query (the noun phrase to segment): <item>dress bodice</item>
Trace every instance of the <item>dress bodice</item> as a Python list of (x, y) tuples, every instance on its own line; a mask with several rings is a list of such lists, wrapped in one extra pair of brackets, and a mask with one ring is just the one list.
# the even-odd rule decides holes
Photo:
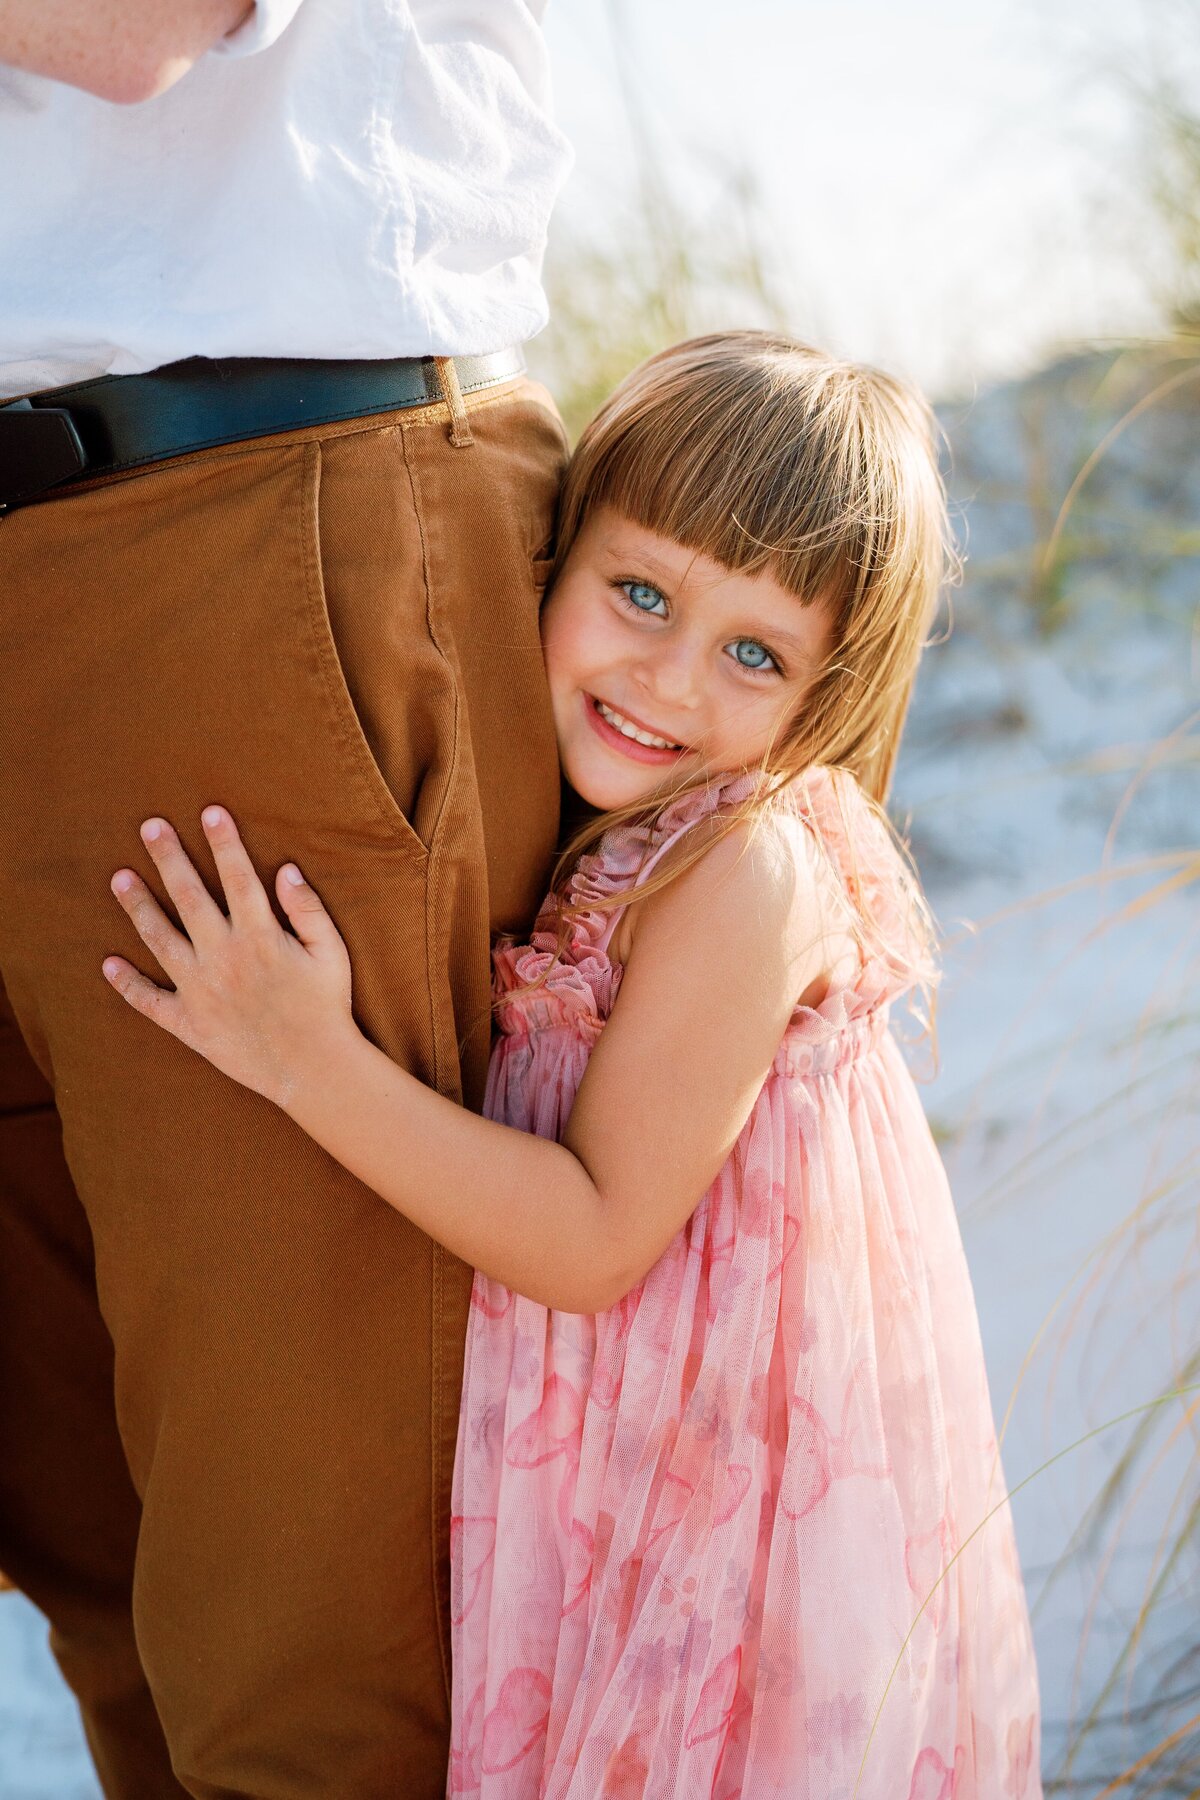
[[(915, 897), (900, 853), (881, 819), (851, 777), (816, 765), (772, 793), (769, 804), (798, 816), (820, 841), (861, 931), (859, 966), (851, 979), (832, 987), (818, 1006), (797, 1005), (774, 1062), (774, 1072), (791, 1075), (825, 1072), (877, 1045), (886, 1026), (891, 1001), (931, 975), (929, 952), (916, 927)], [(508, 1038), (564, 1030), (591, 1046), (598, 1038), (615, 1002), (624, 969), (609, 952), (616, 926), (628, 900), (661, 858), (702, 819), (743, 802), (763, 777), (743, 774), (720, 778), (671, 802), (652, 823), (610, 830), (595, 853), (581, 857), (567, 884), (561, 948), (558, 903), (548, 894), (527, 945), (503, 940), (492, 954), (498, 1030)]]

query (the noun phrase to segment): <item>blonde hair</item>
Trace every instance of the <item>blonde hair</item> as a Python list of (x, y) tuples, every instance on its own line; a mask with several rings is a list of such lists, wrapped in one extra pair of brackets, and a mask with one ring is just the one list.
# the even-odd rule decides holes
[[(553, 579), (561, 570), (590, 511), (602, 505), (659, 534), (745, 574), (766, 571), (804, 604), (824, 603), (833, 624), (830, 651), (795, 717), (786, 723), (762, 760), (768, 782), (720, 821), (725, 829), (763, 814), (772, 792), (817, 763), (853, 776), (907, 861), (907, 850), (883, 812), (918, 663), (944, 586), (958, 571), (938, 456), (939, 431), (927, 401), (908, 384), (873, 368), (841, 360), (783, 335), (743, 330), (693, 338), (646, 359), (621, 383), (585, 429), (569, 465), (559, 503)], [(556, 894), (574, 865), (615, 825), (652, 824), (666, 801), (706, 782), (699, 775), (641, 802), (592, 819), (566, 843), (554, 875)], [(637, 892), (646, 896), (690, 866), (712, 843), (711, 833), (688, 833), (696, 841), (665, 860)], [(933, 926), (916, 879), (910, 879), (910, 922), (928, 949)], [(560, 894), (563, 925), (574, 911)]]

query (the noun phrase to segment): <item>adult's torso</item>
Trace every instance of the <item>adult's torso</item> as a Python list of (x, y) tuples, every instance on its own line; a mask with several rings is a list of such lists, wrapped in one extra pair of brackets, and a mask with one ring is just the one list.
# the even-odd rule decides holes
[(191, 355), (362, 358), (484, 353), (527, 338), (546, 321), (540, 267), (550, 209), (570, 160), (565, 141), (550, 122), (546, 59), (538, 0), (261, 0), (257, 15), (163, 95), (136, 106), (116, 105), (56, 82), (0, 67), (0, 300), (0, 398), (106, 372), (131, 374)]

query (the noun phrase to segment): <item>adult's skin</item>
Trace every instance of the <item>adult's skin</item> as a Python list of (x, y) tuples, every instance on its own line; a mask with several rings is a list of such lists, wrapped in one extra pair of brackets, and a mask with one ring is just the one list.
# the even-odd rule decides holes
[[(98, 973), (106, 952), (140, 958), (107, 884), (151, 812), (172, 818), (213, 886), (198, 819), (207, 802), (228, 804), (262, 873), (294, 855), (319, 884), (354, 956), (357, 1018), (379, 1047), (445, 1094), (478, 1105), (487, 1064), (489, 930), (525, 924), (541, 893), (556, 831), (558, 774), (537, 626), (565, 438), (549, 395), (520, 375), (460, 396), (443, 362), (440, 399), (209, 447), (46, 492), (0, 516), (0, 1566), (45, 1613), (108, 1800), (442, 1799), (448, 1750), (450, 1490), (471, 1272), (358, 1184), (277, 1113), (173, 1043), (164, 1051)], [(0, 197), (0, 401), (115, 371), (125, 380), (180, 358), (443, 359), (505, 350), (545, 318), (536, 266), (566, 147), (546, 118), (536, 0), (141, 0), (0, 0), (0, 162), (24, 156), (29, 179)]]
[(68, 84), (114, 103), (131, 104), (153, 98), (170, 88), (221, 38), (236, 28), (254, 8), (243, 0), (99, 0), (84, 8), (75, 0), (0, 0), (0, 62)]

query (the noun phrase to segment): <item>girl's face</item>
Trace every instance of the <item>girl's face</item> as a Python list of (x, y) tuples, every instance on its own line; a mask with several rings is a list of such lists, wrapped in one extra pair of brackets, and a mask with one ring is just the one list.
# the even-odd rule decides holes
[(821, 603), (803, 603), (767, 573), (743, 574), (636, 524), (608, 507), (588, 516), (542, 609), (541, 628), (562, 768), (569, 783), (590, 805), (605, 811), (647, 799), (668, 779), (754, 766), (800, 708), (830, 648), (832, 623)]

